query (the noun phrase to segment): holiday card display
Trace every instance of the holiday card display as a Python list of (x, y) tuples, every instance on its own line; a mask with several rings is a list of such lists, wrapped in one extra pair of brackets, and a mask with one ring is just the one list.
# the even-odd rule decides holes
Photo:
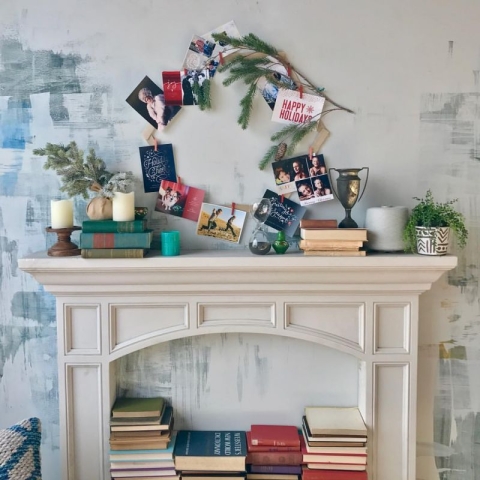
[(333, 200), (333, 194), (331, 188), (329, 179), (327, 173), (322, 175), (314, 176), (304, 180), (296, 181), (295, 183), (301, 206), (305, 206), (330, 200)]
[(234, 243), (239, 243), (246, 217), (246, 212), (239, 210), (233, 210), (229, 207), (207, 203), (203, 203), (197, 225), (197, 234), (203, 236), (208, 236)]
[(205, 194), (204, 190), (188, 186), (182, 183), (178, 183), (170, 181), (164, 180), (161, 183), (155, 207), (156, 211), (180, 217), (197, 222), (199, 216)]
[(159, 87), (146, 75), (143, 80), (136, 87), (126, 100), (138, 113), (154, 127), (159, 130), (162, 130), (175, 116), (182, 107), (165, 104), (165, 100), (164, 91)]
[(323, 97), (315, 95), (307, 94), (292, 90), (280, 88), (278, 92), (272, 116), (272, 121), (282, 123), (289, 124), (293, 123), (297, 124), (308, 123), (315, 120), (319, 120), (325, 101)]
[(306, 209), (297, 203), (277, 194), (270, 190), (266, 190), (266, 191), (262, 198), (268, 198), (271, 203), (271, 211), (264, 223), (267, 226), (279, 231), (284, 231), (286, 235), (293, 236), (298, 226), (306, 211)]
[(216, 45), (214, 41), (207, 40), (200, 36), (194, 35), (191, 41), (183, 62), (182, 68), (189, 70), (203, 70), (212, 56)]
[(274, 110), (279, 92), (281, 90), (281, 86), (285, 86), (289, 89), (297, 89), (295, 82), (289, 76), (286, 68), (271, 57), (267, 57), (270, 63), (266, 63), (265, 70), (271, 74), (270, 81), (266, 75), (259, 79), (257, 83), (257, 87), (260, 91), (264, 99), (273, 111)]
[(144, 192), (158, 192), (162, 180), (176, 181), (177, 177), (175, 167), (172, 144), (163, 144), (156, 147), (146, 146), (148, 147), (139, 147), (144, 187)]
[[(223, 34), (229, 37), (238, 39), (242, 37), (234, 21), (230, 21), (218, 27), (213, 30), (202, 35), (202, 38), (206, 40), (211, 42), (215, 42), (212, 34)], [(224, 58), (231, 54), (238, 50), (233, 48), (228, 42), (220, 41), (216, 43), (213, 53), (213, 57), (219, 56), (220, 52)]]

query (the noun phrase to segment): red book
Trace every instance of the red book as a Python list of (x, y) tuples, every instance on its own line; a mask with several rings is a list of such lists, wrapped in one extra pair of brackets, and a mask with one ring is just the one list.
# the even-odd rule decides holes
[(302, 480), (368, 480), (367, 471), (353, 471), (331, 470), (312, 470), (307, 468), (303, 468), (302, 473)]
[(251, 432), (247, 431), (246, 433), (247, 441), (247, 448), (248, 452), (284, 452), (299, 451), (299, 447), (295, 446), (280, 446), (258, 445), (252, 445), (251, 440)]
[(300, 448), (300, 441), (297, 427), (293, 426), (273, 425), (251, 425), (251, 440), (252, 446), (290, 446)]
[(248, 452), (246, 462), (247, 464), (264, 465), (301, 465), (303, 460), (303, 456), (301, 450), (296, 452)]

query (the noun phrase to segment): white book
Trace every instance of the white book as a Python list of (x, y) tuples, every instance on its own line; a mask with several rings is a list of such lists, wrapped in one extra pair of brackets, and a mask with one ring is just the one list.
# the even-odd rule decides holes
[(367, 436), (367, 429), (358, 407), (305, 407), (305, 414), (310, 432), (313, 436)]

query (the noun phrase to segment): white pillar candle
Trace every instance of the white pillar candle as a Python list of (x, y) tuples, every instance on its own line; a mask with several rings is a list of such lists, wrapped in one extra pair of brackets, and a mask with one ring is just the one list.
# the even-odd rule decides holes
[(58, 200), (60, 201), (51, 200), (51, 228), (56, 229), (73, 227), (73, 200)]
[(134, 205), (135, 201), (134, 196), (134, 192), (124, 193), (116, 192), (112, 200), (113, 220), (116, 221), (130, 221), (134, 220), (135, 216), (135, 212)]

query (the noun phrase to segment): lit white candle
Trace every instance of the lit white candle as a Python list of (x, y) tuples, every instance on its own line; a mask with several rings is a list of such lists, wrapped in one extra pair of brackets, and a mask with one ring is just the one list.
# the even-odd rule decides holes
[(73, 200), (58, 200), (60, 201), (51, 200), (51, 228), (56, 229), (73, 227)]
[(112, 200), (113, 220), (116, 221), (130, 221), (134, 220), (135, 216), (134, 199), (134, 192), (124, 193), (116, 192)]

